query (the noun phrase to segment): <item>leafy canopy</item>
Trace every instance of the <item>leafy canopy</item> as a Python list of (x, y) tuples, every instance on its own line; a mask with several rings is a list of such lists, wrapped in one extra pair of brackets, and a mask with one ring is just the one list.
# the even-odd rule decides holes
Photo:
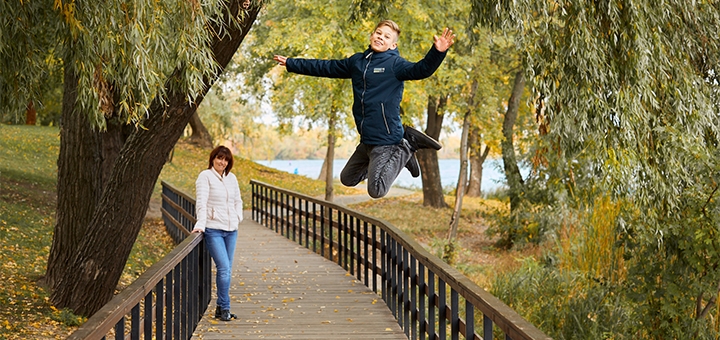
[[(149, 111), (152, 101), (163, 96), (168, 84), (171, 91), (183, 91), (191, 103), (205, 85), (204, 78), (213, 76), (218, 70), (208, 44), (211, 36), (208, 31), (221, 36), (226, 33), (216, 29), (221, 9), (227, 4), (221, 0), (197, 1), (154, 1), (146, 0), (118, 1), (55, 0), (55, 1), (13, 1), (0, 3), (0, 98), (0, 109), (4, 112), (23, 112), (28, 101), (40, 96), (45, 69), (54, 57), (63, 60), (66, 71), (73, 71), (78, 77), (77, 107), (87, 114), (94, 127), (105, 128), (105, 118), (115, 117), (127, 123), (140, 124)], [(180, 70), (169, 83), (168, 78), (176, 69)]]
[(638, 204), (672, 213), (679, 207), (680, 191), (697, 180), (697, 162), (709, 165), (714, 162), (715, 140), (718, 130), (717, 70), (720, 41), (716, 28), (720, 22), (720, 11), (716, 2), (699, 1), (690, 3), (678, 0), (655, 2), (614, 1), (610, 2), (566, 1), (488, 1), (474, 0), (473, 4), (475, 19), (514, 34), (517, 47), (522, 54), (532, 88), (536, 96), (540, 96), (546, 121), (550, 128), (546, 139), (559, 145), (569, 159), (583, 153), (594, 165), (595, 175), (600, 175), (616, 194), (633, 196)]

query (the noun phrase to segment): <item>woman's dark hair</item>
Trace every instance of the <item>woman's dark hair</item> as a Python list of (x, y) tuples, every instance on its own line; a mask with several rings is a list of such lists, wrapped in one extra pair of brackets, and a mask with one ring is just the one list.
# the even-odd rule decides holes
[(224, 171), (224, 174), (227, 175), (231, 170), (233, 166), (233, 159), (232, 152), (227, 147), (223, 146), (218, 146), (210, 153), (208, 169), (211, 169), (213, 166), (213, 162), (215, 158), (226, 159), (228, 163)]

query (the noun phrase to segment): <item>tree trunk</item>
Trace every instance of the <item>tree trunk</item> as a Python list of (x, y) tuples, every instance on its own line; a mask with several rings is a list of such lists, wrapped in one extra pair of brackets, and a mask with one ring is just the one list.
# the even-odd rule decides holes
[(461, 141), (460, 160), (460, 168), (458, 177), (458, 181), (456, 189), (456, 197), (454, 210), (450, 221), (450, 225), (448, 237), (448, 243), (452, 243), (457, 236), (457, 232), (462, 205), (463, 197), (467, 179), (468, 151), (468, 147), (469, 113), (468, 111), (464, 117)]
[(515, 211), (521, 202), (521, 195), (523, 191), (523, 180), (518, 167), (513, 142), (513, 133), (514, 125), (518, 115), (520, 98), (524, 89), (525, 81), (522, 69), (516, 75), (512, 91), (503, 123), (502, 131), (503, 135), (503, 139), (501, 143), (504, 169), (509, 189), (510, 205), (511, 211)]
[(469, 197), (480, 197), (482, 194), (482, 178), (484, 166), (483, 165), (489, 154), (490, 150), (490, 146), (485, 146), (483, 151), (480, 139), (480, 133), (478, 127), (475, 126), (471, 128), (468, 141), (470, 170), (469, 183), (467, 187), (466, 195)]
[(327, 168), (327, 150), (326, 152), (326, 156), (323, 160), (320, 173), (317, 179), (320, 180), (325, 180), (327, 176), (328, 169)]
[(210, 149), (213, 148), (213, 140), (211, 136), (199, 117), (196, 111), (192, 116), (189, 123), (192, 129), (192, 133), (190, 138), (190, 142), (202, 147)]
[[(421, 176), (423, 188), (423, 205), (436, 208), (446, 208), (448, 206), (444, 199), (437, 155), (437, 151), (428, 149), (417, 150), (416, 154), (421, 170)], [(431, 96), (428, 97), (427, 116), (427, 126), (425, 133), (438, 141), (441, 130), (444, 116), (437, 113), (444, 107), (447, 99), (444, 97), (438, 100)]]
[[(78, 189), (73, 186), (80, 173), (90, 170), (98, 161), (88, 163), (70, 157), (76, 154), (85, 154), (93, 145), (82, 144), (77, 146), (82, 150), (61, 148), (58, 179), (58, 201), (69, 202), (68, 206), (58, 205), (58, 216), (64, 208), (67, 214), (75, 215), (89, 210), (89, 223), (65, 218), (57, 224), (56, 231), (83, 236), (78, 244), (67, 252), (74, 253), (53, 286), (51, 300), (58, 308), (71, 308), (76, 314), (90, 316), (111, 299), (118, 281), (143, 221), (153, 188), (168, 155), (200, 103), (203, 96), (216, 79), (205, 79), (208, 85), (193, 105), (187, 102), (187, 95), (168, 90), (169, 96), (163, 105), (159, 99), (152, 105), (149, 117), (144, 123), (145, 129), (135, 129), (122, 147), (99, 200), (91, 201), (90, 193), (67, 194), (69, 189)], [(227, 13), (240, 13), (239, 2), (233, 1), (227, 4), (223, 30), (229, 34), (213, 35), (212, 49), (219, 66), (224, 69), (245, 37), (261, 8), (252, 8), (240, 21), (240, 27), (230, 24)], [(65, 138), (76, 138), (77, 128), (88, 124), (76, 117), (75, 125), (68, 124)], [(97, 202), (94, 209), (83, 206), (89, 202)], [(63, 266), (52, 262), (48, 267)], [(221, 31), (216, 27), (215, 32)]]
[(331, 202), (333, 201), (334, 197), (333, 181), (334, 151), (336, 140), (335, 132), (336, 128), (335, 127), (336, 123), (335, 114), (332, 112), (328, 122), (328, 143), (326, 155), (324, 164), (323, 168), (325, 172), (325, 200)]
[(54, 286), (69, 265), (94, 213), (102, 191), (102, 180), (100, 140), (100, 133), (92, 128), (86, 116), (75, 109), (78, 78), (67, 65), (64, 69), (64, 90), (60, 131), (60, 147), (58, 165), (56, 222), (44, 281), (50, 287)]
[(25, 124), (28, 125), (36, 125), (37, 119), (37, 112), (34, 106), (34, 102), (33, 101), (29, 101), (26, 110), (26, 117)]

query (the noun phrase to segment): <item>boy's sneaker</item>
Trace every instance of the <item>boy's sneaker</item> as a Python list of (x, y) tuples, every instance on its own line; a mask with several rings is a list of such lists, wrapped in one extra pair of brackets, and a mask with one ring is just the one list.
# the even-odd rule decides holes
[(411, 151), (416, 151), (420, 149), (430, 149), (439, 150), (443, 147), (439, 142), (424, 133), (413, 128), (408, 126), (404, 126), (404, 138), (408, 141), (410, 145), (413, 150)]
[(416, 178), (420, 176), (420, 169), (419, 164), (414, 152), (412, 152), (410, 158), (407, 162), (405, 166), (405, 168), (407, 168), (411, 174), (413, 178)]

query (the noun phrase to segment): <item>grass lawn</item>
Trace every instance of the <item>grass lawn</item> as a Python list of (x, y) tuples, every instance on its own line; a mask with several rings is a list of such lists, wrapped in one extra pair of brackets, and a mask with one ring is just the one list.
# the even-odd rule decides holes
[[(49, 302), (49, 292), (37, 283), (44, 274), (52, 239), (56, 203), (57, 157), (59, 150), (59, 129), (54, 127), (16, 126), (0, 125), (0, 243), (0, 322), (0, 339), (63, 339), (85, 320), (66, 310), (56, 310)], [(455, 266), (480, 285), (486, 287), (499, 268), (506, 270), (517, 263), (516, 259), (537, 253), (537, 249), (528, 248), (519, 252), (499, 251), (492, 246), (493, 241), (485, 236), (486, 225), (482, 218), (482, 212), (492, 208), (502, 208), (503, 204), (496, 201), (465, 197), (459, 231), (461, 245)], [(446, 238), (452, 209), (430, 209), (422, 206), (422, 194), (418, 192), (407, 196), (374, 200), (352, 205), (353, 209), (387, 220), (409, 234), (434, 254), (439, 254), (441, 241)], [(174, 247), (159, 218), (148, 218), (143, 226), (118, 285), (118, 290), (126, 287), (146, 269), (170, 251)], [(324, 182), (264, 167), (248, 160), (236, 159), (233, 171), (239, 179), (246, 209), (250, 207), (250, 178), (321, 198), (324, 192)], [(181, 142), (175, 148), (171, 162), (165, 165), (160, 177), (194, 197), (194, 182), (198, 173), (207, 167), (209, 151)], [(335, 195), (364, 194), (364, 191), (335, 185)], [(158, 183), (153, 194), (153, 202), (159, 201), (161, 187)], [(448, 196), (445, 200), (452, 205), (455, 198)]]

